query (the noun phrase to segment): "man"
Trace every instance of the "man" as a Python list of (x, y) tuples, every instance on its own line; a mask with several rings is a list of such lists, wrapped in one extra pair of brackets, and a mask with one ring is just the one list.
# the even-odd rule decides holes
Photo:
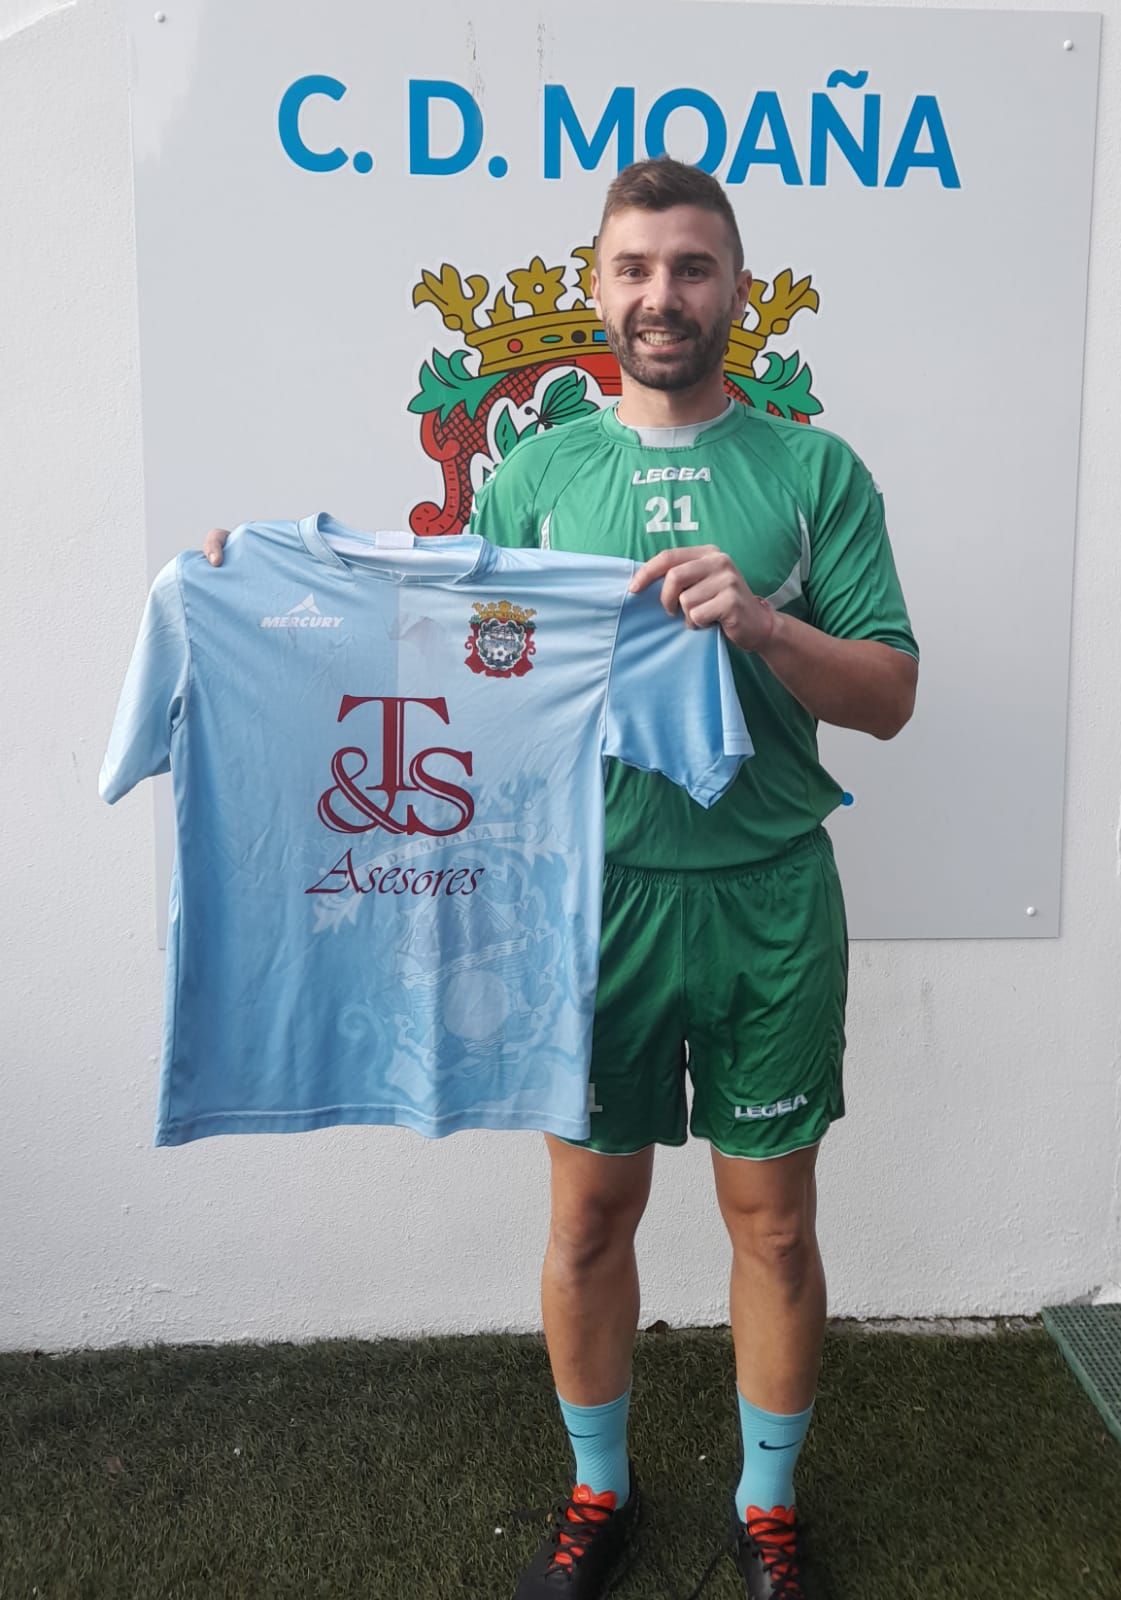
[[(743, 317), (751, 284), (733, 211), (718, 182), (703, 172), (664, 158), (632, 165), (610, 185), (598, 237), (592, 294), (623, 376), (618, 407), (522, 441), (477, 496), (470, 528), (495, 542), (591, 551), (639, 560), (635, 589), (662, 579), (661, 603), (689, 626), (722, 628), (756, 752), (726, 797), (707, 814), (659, 777), (613, 764), (608, 779), (602, 954), (592, 1057), (592, 1136), (579, 1145), (546, 1135), (551, 1162), (552, 1223), (542, 1278), (543, 1319), (553, 1375), (575, 1458), (576, 1487), (519, 1585), (515, 1600), (591, 1600), (606, 1593), (639, 1511), (639, 1492), (625, 1436), (640, 1295), (633, 1240), (649, 1194), (655, 1145), (685, 1142), (685, 1071), (694, 1083), (690, 1131), (711, 1143), (717, 1201), (732, 1241), (731, 1312), (744, 1460), (732, 1514), (735, 1559), (750, 1600), (813, 1596), (799, 1540), (792, 1475), (813, 1407), (825, 1321), (825, 1282), (815, 1234), (815, 1165), (820, 1138), (844, 1110), (841, 1079), (847, 950), (842, 897), (823, 821), (842, 795), (816, 757), (817, 719), (891, 738), (912, 715), (918, 657), (888, 544), (879, 493), (861, 461), (835, 436), (731, 403), (724, 390), (723, 360), (731, 325)], [(220, 529), (204, 545), (212, 562), (221, 560)], [(663, 467), (692, 468), (687, 478), (648, 475)]]

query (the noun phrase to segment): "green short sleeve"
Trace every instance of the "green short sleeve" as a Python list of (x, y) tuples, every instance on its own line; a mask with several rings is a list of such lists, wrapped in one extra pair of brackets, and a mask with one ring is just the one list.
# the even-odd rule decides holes
[(810, 621), (824, 632), (840, 638), (877, 640), (918, 658), (918, 648), (914, 638), (887, 533), (882, 495), (860, 458), (838, 440), (830, 440), (831, 448), (821, 454), (814, 477), (810, 537), (811, 560), (806, 590)]

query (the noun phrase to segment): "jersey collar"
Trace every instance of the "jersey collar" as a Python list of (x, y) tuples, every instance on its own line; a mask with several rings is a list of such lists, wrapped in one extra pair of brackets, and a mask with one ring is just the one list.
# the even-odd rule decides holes
[[(366, 578), (404, 584), (446, 583), (467, 584), (487, 575), (497, 559), (496, 548), (478, 535), (420, 536), (393, 534), (394, 546), (378, 546), (378, 535), (352, 529), (324, 511), (302, 518), (297, 525), (301, 540), (312, 558), (330, 567), (348, 582)], [(407, 538), (412, 542), (404, 545), (395, 542)]]
[[(741, 407), (731, 399), (724, 413), (699, 427), (696, 431), (691, 427), (648, 430), (638, 430), (623, 423), (617, 417), (615, 404), (601, 411), (600, 418), (604, 431), (614, 443), (637, 449), (655, 450), (661, 452), (695, 448), (702, 443), (706, 445), (723, 436), (736, 427)], [(648, 442), (642, 436), (643, 431), (654, 435)], [(663, 440), (656, 437), (660, 433), (666, 436)]]

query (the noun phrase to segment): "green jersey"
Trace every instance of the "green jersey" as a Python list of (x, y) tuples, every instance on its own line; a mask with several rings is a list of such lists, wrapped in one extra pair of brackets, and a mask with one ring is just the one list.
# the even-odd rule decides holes
[[(918, 658), (888, 540), (881, 496), (864, 464), (838, 436), (737, 404), (703, 429), (632, 430), (609, 409), (522, 440), (477, 494), (470, 528), (498, 544), (588, 552), (645, 561), (662, 548), (711, 544), (730, 554), (754, 593), (833, 636), (880, 641)], [(713, 870), (748, 865), (778, 855), (817, 826), (841, 801), (843, 791), (819, 762), (815, 720), (756, 657), (730, 646), (733, 672), (755, 751), (726, 795), (708, 812), (662, 776), (610, 763), (606, 792), (606, 858), (619, 865)]]

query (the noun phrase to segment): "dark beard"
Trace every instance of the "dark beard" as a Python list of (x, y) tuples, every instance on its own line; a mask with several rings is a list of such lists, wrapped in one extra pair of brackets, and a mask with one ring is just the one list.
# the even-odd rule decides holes
[(673, 362), (650, 357), (637, 337), (628, 330), (636, 324), (651, 326), (637, 313), (632, 314), (626, 331), (605, 317), (604, 324), (607, 342), (623, 371), (643, 387), (670, 392), (690, 389), (722, 367), (734, 315), (734, 307), (729, 309), (726, 320), (721, 319), (704, 334), (698, 324), (684, 319), (664, 320), (661, 326), (667, 332), (682, 332), (693, 341), (682, 356)]

